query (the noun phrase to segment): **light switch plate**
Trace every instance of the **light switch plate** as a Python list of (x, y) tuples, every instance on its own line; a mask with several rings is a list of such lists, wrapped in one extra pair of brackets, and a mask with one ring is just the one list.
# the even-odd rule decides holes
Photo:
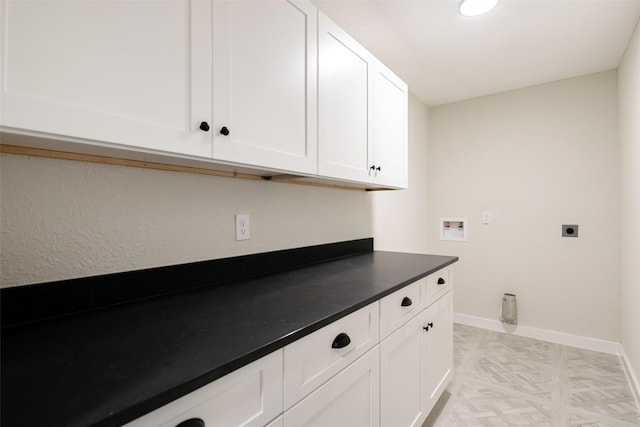
[(490, 224), (492, 219), (492, 216), (490, 211), (483, 211), (482, 214), (482, 223), (485, 224)]

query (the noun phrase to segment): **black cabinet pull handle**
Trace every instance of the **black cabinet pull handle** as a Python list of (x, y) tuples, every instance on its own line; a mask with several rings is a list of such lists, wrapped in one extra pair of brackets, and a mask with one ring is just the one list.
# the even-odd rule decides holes
[(404, 297), (401, 303), (402, 308), (403, 307), (407, 307), (412, 305), (412, 300), (408, 297)]
[(341, 333), (337, 335), (332, 344), (332, 348), (340, 349), (345, 347), (349, 345), (351, 341), (350, 337), (345, 333)]
[(205, 427), (205, 422), (201, 419), (197, 418), (193, 418), (184, 421), (177, 425), (176, 427)]
[(370, 168), (370, 170), (375, 170), (375, 165), (372, 165)]
[(376, 169), (376, 171), (381, 171), (381, 167), (379, 166), (377, 166)]
[(229, 135), (230, 132), (228, 128), (224, 126), (220, 129), (219, 133), (225, 136)]
[(427, 324), (428, 325), (422, 328), (426, 331), (429, 331), (430, 328), (433, 328), (433, 324), (434, 323), (430, 322)]
[(209, 124), (205, 121), (202, 121), (199, 127), (202, 131), (208, 132), (210, 129), (210, 128)]
[(439, 278), (437, 282), (438, 285), (442, 285), (446, 283), (444, 279), (443, 278)]

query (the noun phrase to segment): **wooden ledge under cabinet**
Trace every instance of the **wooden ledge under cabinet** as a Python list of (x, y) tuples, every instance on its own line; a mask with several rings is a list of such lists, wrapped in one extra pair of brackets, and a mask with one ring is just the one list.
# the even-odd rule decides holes
[[(118, 156), (73, 152), (1, 143), (0, 148), (0, 153), (4, 153), (31, 156), (79, 161), (122, 166), (206, 175), (230, 178), (234, 178), (291, 184), (356, 191), (372, 191), (393, 190), (389, 188), (368, 188), (365, 184), (349, 183), (333, 183), (332, 180), (320, 177), (311, 177), (287, 174), (266, 175), (257, 171), (238, 171), (238, 168), (206, 161), (197, 162), (208, 167), (192, 166), (194, 162), (187, 159), (171, 159), (172, 163), (166, 163), (159, 161), (151, 161), (141, 159), (149, 156), (142, 153), (131, 153), (134, 155)], [(4, 134), (3, 141), (7, 139)], [(141, 157), (139, 158), (129, 158), (127, 157)]]

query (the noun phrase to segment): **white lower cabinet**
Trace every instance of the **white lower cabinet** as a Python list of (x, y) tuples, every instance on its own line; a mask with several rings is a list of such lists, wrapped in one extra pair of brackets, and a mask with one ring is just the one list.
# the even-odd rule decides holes
[(284, 347), (284, 404), (287, 409), (323, 384), (379, 343), (379, 303), (375, 302), (328, 325)]
[(379, 409), (380, 388), (379, 369), (379, 345), (375, 347), (297, 404), (284, 413), (284, 427), (319, 427), (338, 426), (359, 427), (373, 427), (380, 426)]
[(203, 387), (158, 409), (126, 425), (125, 427), (174, 427), (188, 420), (198, 419), (203, 421), (207, 427), (252, 426), (265, 426), (281, 414), (283, 410), (282, 390), (283, 366), (283, 350), (278, 350)]
[(195, 419), (203, 421), (205, 426), (328, 427), (420, 427), (449, 383), (453, 372), (452, 355), (452, 277), (450, 269), (443, 269), (356, 311), (272, 353), (126, 425), (125, 427), (175, 427), (188, 420)]
[(421, 354), (422, 350), (422, 316), (418, 316), (380, 343), (381, 355), (381, 422), (383, 426), (419, 426), (423, 413), (422, 382), (423, 358)]
[(422, 374), (423, 382), (423, 398), (424, 408), (426, 415), (431, 410), (448, 384), (453, 373), (452, 308), (452, 291), (448, 293), (426, 309), (420, 316), (424, 330), (422, 345), (422, 357), (425, 364)]
[(423, 310), (380, 343), (381, 355), (381, 425), (397, 427), (420, 427), (450, 381), (453, 372), (452, 357), (452, 292), (448, 292)]

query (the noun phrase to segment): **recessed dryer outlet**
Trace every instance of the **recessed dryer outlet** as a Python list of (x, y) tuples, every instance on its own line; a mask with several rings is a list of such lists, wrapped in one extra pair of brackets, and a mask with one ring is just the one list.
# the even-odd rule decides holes
[(562, 226), (562, 237), (578, 237), (578, 225), (574, 225), (564, 224)]

